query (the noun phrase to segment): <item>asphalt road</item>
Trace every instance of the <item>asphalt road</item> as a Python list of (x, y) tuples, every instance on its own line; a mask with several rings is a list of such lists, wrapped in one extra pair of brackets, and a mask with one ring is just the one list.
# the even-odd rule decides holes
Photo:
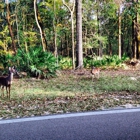
[(100, 111), (81, 113), (67, 114), (59, 115), (55, 115), (40, 117), (35, 117), (22, 119), (2, 120), (0, 122), (0, 140), (140, 140), (140, 110), (139, 108), (137, 109), (115, 110), (107, 111)]

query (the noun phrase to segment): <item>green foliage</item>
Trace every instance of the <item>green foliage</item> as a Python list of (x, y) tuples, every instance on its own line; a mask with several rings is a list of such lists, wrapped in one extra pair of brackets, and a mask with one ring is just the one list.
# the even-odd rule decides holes
[(72, 59), (68, 57), (59, 57), (59, 65), (61, 69), (71, 69), (72, 67)]
[(104, 5), (101, 10), (102, 10), (102, 15), (104, 15), (104, 17), (108, 18), (112, 18), (113, 19), (114, 18), (115, 19), (117, 14), (116, 13), (117, 8), (118, 9), (117, 5), (114, 4), (114, 2), (104, 2)]
[(30, 75), (39, 76), (43, 76), (45, 78), (49, 78), (51, 76), (55, 76), (55, 73), (58, 68), (56, 65), (56, 59), (53, 55), (52, 53), (47, 52), (43, 52), (41, 47), (36, 47), (34, 48), (30, 48), (28, 52), (24, 52), (26, 51), (22, 49), (19, 49), (16, 55), (17, 56), (13, 56), (12, 59), (14, 63), (14, 65), (16, 65), (21, 71), (25, 71), (29, 73)]
[(119, 55), (116, 55), (112, 56), (103, 56), (102, 58), (98, 57), (93, 57), (95, 58), (90, 57), (88, 58), (84, 58), (84, 67), (98, 66), (102, 66), (106, 67), (111, 66), (112, 68), (121, 67), (121, 64), (125, 61), (129, 59), (125, 54), (122, 58), (121, 60), (118, 56)]
[(9, 64), (13, 63), (12, 62), (12, 55), (11, 54), (6, 52), (7, 51), (0, 50), (0, 59), (1, 61), (0, 62), (5, 70), (8, 66), (11, 66)]
[(139, 3), (137, 2), (130, 3), (130, 1), (127, 1), (126, 4), (124, 12), (123, 11), (124, 16), (127, 15), (128, 15), (133, 19), (137, 17), (137, 13), (139, 12), (139, 8), (137, 7), (139, 7)]
[(40, 77), (41, 73), (41, 70), (37, 69), (34, 65), (32, 66), (30, 66), (31, 73), (35, 74), (36, 77)]

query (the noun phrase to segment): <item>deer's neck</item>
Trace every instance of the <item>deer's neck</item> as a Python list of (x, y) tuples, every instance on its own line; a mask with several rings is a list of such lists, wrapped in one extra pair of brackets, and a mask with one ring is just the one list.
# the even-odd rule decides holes
[(8, 84), (12, 84), (13, 77), (13, 73), (9, 73), (8, 78), (7, 76)]

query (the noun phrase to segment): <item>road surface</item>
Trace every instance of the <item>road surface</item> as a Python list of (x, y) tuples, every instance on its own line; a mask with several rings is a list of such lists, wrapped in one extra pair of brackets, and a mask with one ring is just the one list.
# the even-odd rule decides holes
[(140, 140), (140, 108), (135, 108), (137, 109), (114, 110), (106, 111), (100, 111), (90, 112), (80, 113), (66, 114), (58, 115), (54, 115), (39, 117), (24, 118), (20, 119), (5, 120), (1, 120), (0, 123), (0, 140)]

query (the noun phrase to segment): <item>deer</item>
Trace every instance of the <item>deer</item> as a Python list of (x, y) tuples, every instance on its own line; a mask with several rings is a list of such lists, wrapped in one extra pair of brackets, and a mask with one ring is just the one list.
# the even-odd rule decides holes
[(131, 60), (130, 63), (131, 67), (132, 65), (132, 70), (135, 70), (140, 63), (138, 60), (134, 61), (135, 60)]
[(4, 97), (4, 87), (6, 87), (7, 97), (9, 100), (10, 98), (10, 92), (13, 78), (13, 75), (16, 74), (18, 75), (18, 73), (14, 66), (13, 67), (9, 67), (9, 75), (5, 77), (6, 76), (1, 76), (0, 79), (0, 85), (2, 88), (3, 93), (2, 91), (2, 97)]
[(92, 82), (93, 80), (93, 78), (96, 77), (99, 79), (100, 70), (102, 69), (98, 68), (97, 68), (93, 66), (91, 70), (92, 78)]

